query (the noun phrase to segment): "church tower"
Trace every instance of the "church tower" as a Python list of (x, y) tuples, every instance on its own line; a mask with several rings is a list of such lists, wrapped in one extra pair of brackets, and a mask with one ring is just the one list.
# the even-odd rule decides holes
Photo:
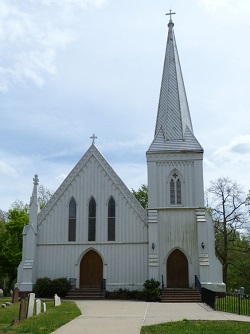
[(222, 281), (222, 273), (221, 266), (214, 253), (214, 242), (213, 223), (204, 208), (203, 163), (203, 149), (194, 135), (190, 113), (173, 29), (174, 25), (170, 13), (170, 20), (168, 26), (168, 33), (159, 102), (154, 138), (147, 152), (148, 180), (148, 208), (149, 250), (148, 258), (149, 268), (149, 277), (162, 281), (167, 288), (186, 288), (194, 286), (196, 275), (200, 280), (203, 287), (216, 291), (222, 291), (226, 288)]

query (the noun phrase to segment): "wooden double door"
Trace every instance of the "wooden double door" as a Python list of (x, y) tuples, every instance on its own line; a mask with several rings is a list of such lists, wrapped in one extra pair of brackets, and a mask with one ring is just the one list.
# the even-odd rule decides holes
[(102, 259), (99, 254), (95, 251), (93, 250), (89, 250), (83, 257), (80, 264), (80, 288), (87, 288), (100, 287), (102, 282), (103, 274), (103, 263)]
[(183, 252), (178, 249), (175, 249), (169, 256), (167, 262), (167, 288), (188, 288), (189, 286), (188, 262), (187, 258)]

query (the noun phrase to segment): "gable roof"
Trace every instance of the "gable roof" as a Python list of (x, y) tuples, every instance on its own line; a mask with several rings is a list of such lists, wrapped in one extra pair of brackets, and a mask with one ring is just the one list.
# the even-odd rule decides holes
[(99, 163), (126, 199), (137, 213), (140, 218), (147, 224), (147, 214), (146, 212), (124, 183), (109, 164), (99, 151), (93, 143), (90, 147), (80, 160), (72, 170), (45, 206), (41, 211), (38, 216), (38, 221), (41, 222), (50, 211), (66, 190), (68, 187), (81, 171), (91, 158), (94, 156)]

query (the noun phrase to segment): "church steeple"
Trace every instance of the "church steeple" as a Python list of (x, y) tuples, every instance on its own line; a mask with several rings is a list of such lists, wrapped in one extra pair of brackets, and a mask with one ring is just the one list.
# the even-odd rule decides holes
[(165, 15), (170, 15), (170, 20), (168, 24), (168, 34), (163, 72), (161, 86), (156, 124), (155, 129), (155, 136), (152, 144), (149, 149), (149, 151), (162, 150), (188, 150), (193, 149), (198, 150), (202, 150), (202, 148), (196, 139), (193, 134), (193, 129), (189, 109), (179, 58), (173, 29), (174, 25), (171, 15), (176, 13), (169, 12), (171, 13)]

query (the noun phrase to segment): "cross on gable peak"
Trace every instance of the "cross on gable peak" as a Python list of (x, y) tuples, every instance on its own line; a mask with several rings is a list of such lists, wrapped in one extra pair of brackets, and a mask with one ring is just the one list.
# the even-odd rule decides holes
[(95, 143), (95, 139), (99, 138), (97, 136), (96, 137), (94, 133), (90, 138), (91, 140), (92, 138), (92, 142), (93, 146)]

